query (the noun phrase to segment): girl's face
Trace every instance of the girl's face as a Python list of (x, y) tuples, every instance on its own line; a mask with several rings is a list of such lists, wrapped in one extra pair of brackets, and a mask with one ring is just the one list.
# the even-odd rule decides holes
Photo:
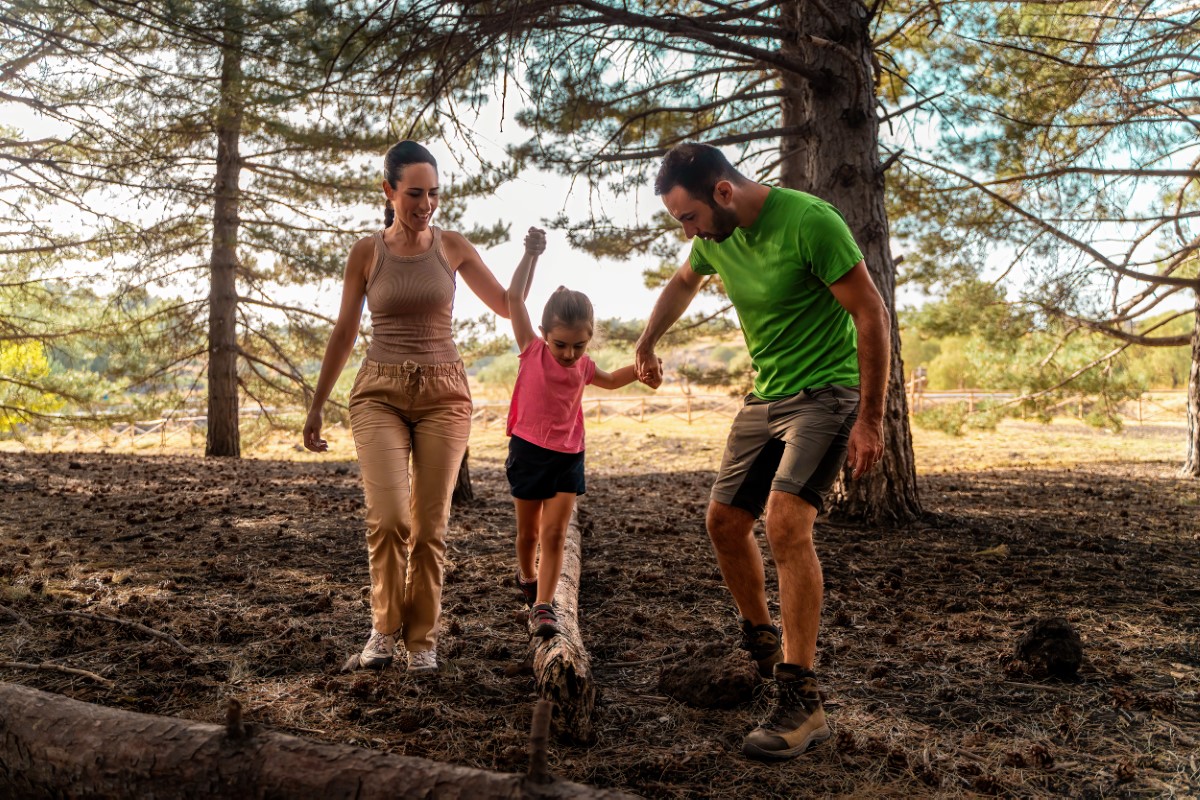
[(577, 325), (569, 325), (557, 323), (548, 330), (539, 326), (549, 350), (552, 355), (559, 364), (565, 367), (572, 367), (584, 354), (593, 336), (591, 326), (585, 323), (581, 323)]
[(436, 169), (431, 164), (421, 163), (414, 163), (403, 166), (399, 180), (394, 188), (385, 180), (383, 184), (384, 193), (391, 202), (396, 216), (396, 222), (415, 231), (427, 230), (438, 204), (438, 177)]

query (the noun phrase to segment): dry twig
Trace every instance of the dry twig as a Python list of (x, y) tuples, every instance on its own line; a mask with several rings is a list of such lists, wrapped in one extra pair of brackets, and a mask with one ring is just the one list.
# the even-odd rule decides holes
[(186, 654), (192, 655), (193, 651), (170, 635), (137, 622), (102, 615), (71, 611), (62, 611), (49, 613), (45, 616), (68, 616), (109, 623), (128, 627), (138, 630), (151, 636), (168, 642)]
[(594, 665), (598, 669), (619, 669), (647, 665), (672, 660), (680, 657), (685, 654), (683, 651), (669, 653), (656, 657), (644, 660), (624, 662), (610, 662)]
[(13, 619), (20, 625), (32, 631), (33, 629), (29, 622), (21, 615), (7, 607), (0, 605), (0, 612)]
[(109, 687), (114, 685), (113, 681), (92, 672), (45, 662), (41, 663), (18, 662), (12, 661), (0, 661), (0, 668), (49, 671), (88, 678)]

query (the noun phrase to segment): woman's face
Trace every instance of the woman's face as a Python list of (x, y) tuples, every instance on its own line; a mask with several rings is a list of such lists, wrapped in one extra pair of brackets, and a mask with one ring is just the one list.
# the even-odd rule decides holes
[(394, 188), (385, 180), (383, 186), (385, 194), (392, 204), (396, 217), (396, 221), (405, 227), (418, 231), (427, 229), (438, 204), (438, 177), (436, 169), (431, 165), (424, 163), (407, 164), (402, 168), (400, 178)]

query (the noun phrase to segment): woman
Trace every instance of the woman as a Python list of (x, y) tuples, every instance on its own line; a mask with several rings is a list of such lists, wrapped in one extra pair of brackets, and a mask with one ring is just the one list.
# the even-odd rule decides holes
[[(410, 673), (436, 671), (436, 639), (441, 607), (445, 537), (452, 490), (468, 441), (472, 405), (465, 370), (452, 338), (452, 310), (457, 276), (496, 314), (508, 318), (508, 295), (465, 237), (430, 225), (438, 203), (438, 176), (435, 159), (418, 142), (402, 141), (387, 151), (382, 188), (387, 200), (384, 229), (355, 243), (348, 257), (338, 318), (330, 336), (304, 432), (305, 448), (318, 453), (329, 449), (320, 437), (323, 407), (352, 350), (359, 329), (364, 299), (372, 315), (373, 338), (350, 395), (350, 420), (364, 484), (373, 624), (371, 635), (357, 660), (360, 667), (382, 669), (392, 662), (398, 638), (403, 640)], [(525, 242), (528, 253), (544, 251), (544, 233), (531, 231)]]

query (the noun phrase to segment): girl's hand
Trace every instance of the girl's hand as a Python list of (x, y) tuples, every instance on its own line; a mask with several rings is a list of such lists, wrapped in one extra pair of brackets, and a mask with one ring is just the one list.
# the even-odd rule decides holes
[(546, 240), (545, 231), (536, 227), (530, 227), (524, 240), (525, 252), (528, 254), (539, 255), (545, 252), (546, 244)]
[(305, 448), (314, 452), (326, 452), (328, 448), (327, 442), (320, 437), (323, 420), (321, 412), (317, 409), (313, 409), (309, 414), (306, 420), (303, 433), (304, 443)]

